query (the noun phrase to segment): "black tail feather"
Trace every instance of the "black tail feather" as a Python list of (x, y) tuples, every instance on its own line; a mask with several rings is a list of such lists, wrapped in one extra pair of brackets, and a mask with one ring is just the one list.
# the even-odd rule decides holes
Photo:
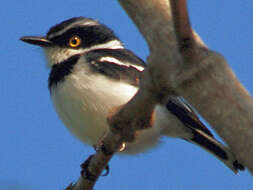
[(197, 144), (208, 150), (220, 158), (220, 159), (227, 160), (229, 159), (227, 154), (225, 150), (224, 150), (219, 146), (201, 134), (196, 131), (192, 130), (193, 134), (193, 138), (191, 140)]

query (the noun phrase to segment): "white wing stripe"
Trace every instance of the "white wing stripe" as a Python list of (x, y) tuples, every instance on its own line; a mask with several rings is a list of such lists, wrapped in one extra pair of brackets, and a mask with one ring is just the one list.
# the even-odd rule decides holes
[(113, 57), (103, 57), (99, 59), (99, 61), (104, 62), (111, 62), (118, 65), (125, 66), (129, 67), (129, 66), (133, 67), (138, 70), (141, 71), (145, 70), (144, 69), (144, 67), (131, 64), (127, 62), (125, 63), (121, 61), (120, 61), (117, 59)]

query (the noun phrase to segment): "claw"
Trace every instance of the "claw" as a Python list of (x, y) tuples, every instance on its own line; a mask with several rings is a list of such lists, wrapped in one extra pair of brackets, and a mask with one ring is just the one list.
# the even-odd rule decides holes
[(121, 145), (120, 149), (119, 147), (119, 152), (120, 152), (124, 151), (126, 147), (126, 143), (124, 141)]
[(110, 173), (110, 169), (108, 164), (105, 168), (105, 172), (106, 171), (102, 176), (106, 176)]
[(236, 161), (233, 162), (233, 167), (234, 165), (235, 170), (245, 170), (245, 167), (236, 160)]

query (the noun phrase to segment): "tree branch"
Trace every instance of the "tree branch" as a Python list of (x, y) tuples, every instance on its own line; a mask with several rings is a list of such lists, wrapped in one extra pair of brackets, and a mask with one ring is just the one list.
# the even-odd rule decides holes
[[(219, 54), (207, 48), (195, 32), (191, 29), (186, 6), (186, 0), (118, 0), (119, 2), (137, 26), (149, 45), (150, 51), (150, 55), (148, 59), (148, 66), (145, 70), (141, 85), (139, 90), (133, 99), (124, 106), (117, 108), (107, 117), (112, 131), (108, 133), (103, 140), (103, 145), (111, 154), (107, 155), (104, 150), (100, 148), (90, 161), (88, 169), (97, 179), (109, 161), (115, 151), (116, 152), (123, 142), (132, 142), (135, 138), (135, 131), (141, 129), (149, 127), (152, 122), (152, 115), (154, 107), (160, 100), (160, 98), (170, 94), (174, 94), (182, 96), (190, 102), (228, 144), (241, 162), (253, 173), (253, 100), (249, 94), (240, 83), (229, 67), (224, 58)], [(68, 187), (72, 190), (75, 189), (91, 189), (95, 183), (81, 177), (76, 185)]]
[[(237, 157), (252, 173), (253, 171), (253, 159), (252, 161), (253, 151), (252, 147), (253, 145), (253, 100), (249, 94), (238, 80), (230, 68), (223, 56), (206, 48), (200, 40), (193, 35), (189, 23), (189, 19), (187, 15), (186, 0), (170, 0), (172, 7), (172, 12), (174, 19), (174, 23), (177, 39), (180, 45), (179, 44), (179, 49), (184, 61), (184, 68), (179, 76), (177, 92), (186, 98), (213, 127), (218, 133), (228, 144)], [(187, 38), (187, 44), (183, 43)]]
[[(144, 37), (147, 41), (150, 48), (150, 55), (148, 59), (148, 70), (153, 81), (159, 92), (163, 90), (180, 95), (189, 101), (228, 144), (241, 162), (253, 173), (253, 124), (253, 100), (249, 94), (238, 80), (226, 62), (223, 56), (207, 48), (195, 32), (191, 32), (185, 0), (143, 0), (139, 1), (131, 0), (120, 0), (121, 4), (137, 26)], [(174, 19), (176, 36), (174, 33), (172, 16)], [(186, 38), (188, 40), (187, 45), (184, 44)], [(173, 11), (170, 11), (170, 1)]]

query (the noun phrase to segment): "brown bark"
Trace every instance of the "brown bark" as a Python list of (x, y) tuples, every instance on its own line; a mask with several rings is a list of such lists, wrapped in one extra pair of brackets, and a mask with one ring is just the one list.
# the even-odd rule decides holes
[[(122, 142), (134, 140), (134, 131), (143, 127), (143, 123), (147, 128), (152, 119), (152, 114), (155, 104), (159, 102), (159, 97), (164, 95), (175, 94), (182, 96), (192, 104), (202, 116), (206, 119), (222, 138), (226, 141), (241, 163), (245, 165), (252, 174), (253, 168), (253, 101), (250, 95), (240, 83), (226, 62), (223, 56), (207, 48), (195, 32), (191, 28), (188, 16), (186, 4), (186, 0), (119, 0), (119, 2), (134, 22), (148, 43), (150, 51), (150, 55), (148, 59), (148, 66), (145, 70), (140, 89), (135, 97), (119, 111), (109, 116), (108, 118), (112, 131), (104, 138), (103, 142), (112, 152), (116, 151)], [(88, 169), (98, 177), (105, 166), (112, 156), (106, 156), (99, 150), (92, 160)], [(77, 184), (70, 189), (77, 189), (84, 184), (88, 182), (80, 178)], [(91, 189), (95, 182), (91, 185), (84, 189)], [(152, 103), (147, 107), (147, 101)], [(131, 119), (133, 114), (135, 114), (134, 119)], [(141, 110), (145, 106), (145, 111)]]
[[(148, 60), (150, 77), (159, 91), (166, 89), (168, 92), (172, 92), (182, 96), (190, 102), (228, 144), (241, 162), (253, 173), (253, 100), (249, 94), (238, 80), (223, 57), (223, 56), (207, 48), (198, 36), (191, 30), (187, 15), (186, 0), (143, 0), (139, 1), (131, 0), (120, 0), (121, 4), (135, 23), (146, 40), (150, 48), (150, 56)], [(174, 17), (175, 31), (173, 28), (173, 19)], [(170, 4), (173, 8), (170, 12)]]

